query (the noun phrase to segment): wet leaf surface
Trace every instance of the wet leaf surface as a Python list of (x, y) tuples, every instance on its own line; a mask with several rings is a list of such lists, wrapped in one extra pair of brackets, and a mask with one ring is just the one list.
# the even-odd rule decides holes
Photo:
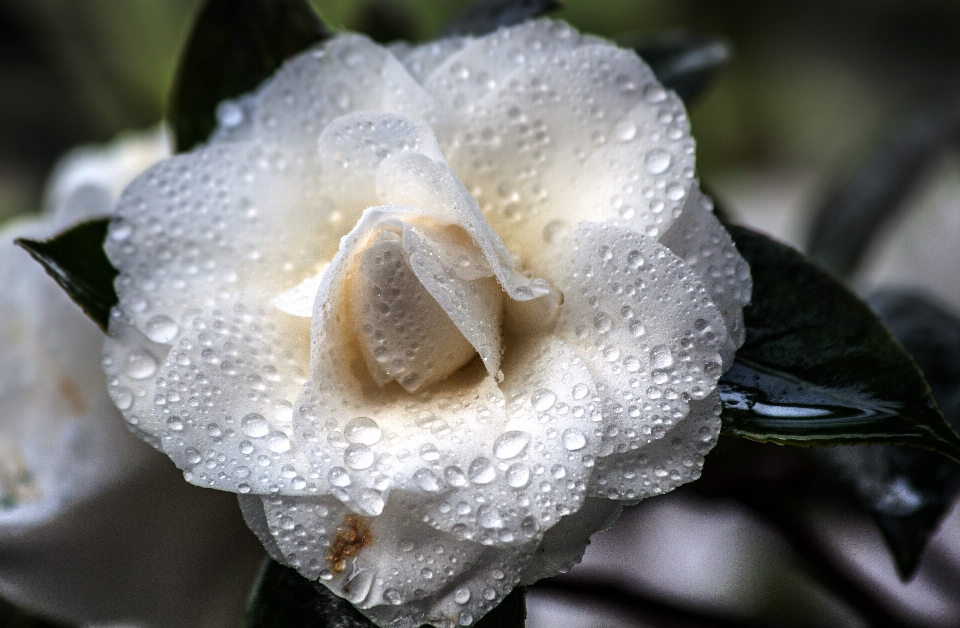
[(764, 442), (799, 445), (900, 444), (926, 448), (960, 460), (960, 439), (942, 417), (918, 368), (866, 304), (798, 252), (767, 237), (744, 228), (730, 226), (730, 233), (752, 270), (754, 284), (753, 301), (744, 311), (747, 338), (731, 369), (720, 379), (719, 388), (723, 405), (723, 432)]

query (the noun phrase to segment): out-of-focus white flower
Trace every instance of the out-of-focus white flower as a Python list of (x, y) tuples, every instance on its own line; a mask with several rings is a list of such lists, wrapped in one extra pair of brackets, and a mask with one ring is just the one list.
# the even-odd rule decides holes
[(361, 36), (345, 35), (294, 58), (254, 94), (220, 105), (220, 126), (210, 144), (152, 168), (125, 191), (105, 248), (121, 275), (104, 359), (113, 398), (134, 430), (173, 458), (191, 482), (239, 493), (248, 522), (275, 558), (324, 583), (383, 627), (471, 625), (516, 586), (567, 569), (578, 560), (591, 534), (618, 516), (620, 507), (695, 479), (720, 427), (716, 381), (744, 338), (740, 311), (750, 295), (749, 271), (698, 188), (686, 112), (635, 54), (552, 21), (534, 21), (480, 38), (453, 38), (418, 47), (381, 48)]
[[(168, 461), (132, 436), (107, 394), (106, 380), (97, 367), (104, 336), (27, 253), (13, 244), (14, 237), (48, 238), (81, 219), (109, 215), (121, 188), (144, 169), (169, 154), (167, 134), (159, 131), (123, 137), (103, 148), (81, 148), (62, 161), (51, 180), (45, 214), (16, 220), (0, 231), (0, 439), (0, 596), (41, 613), (75, 623), (129, 621), (141, 626), (238, 626), (245, 596), (255, 571), (259, 553), (240, 520), (235, 504), (212, 491), (201, 491), (184, 483)], [(204, 596), (194, 593), (202, 581)]]

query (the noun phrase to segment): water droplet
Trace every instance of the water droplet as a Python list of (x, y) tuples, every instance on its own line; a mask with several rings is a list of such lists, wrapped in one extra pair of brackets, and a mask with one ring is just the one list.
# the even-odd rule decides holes
[(330, 484), (336, 487), (348, 487), (351, 483), (351, 479), (348, 472), (343, 467), (332, 467), (328, 474), (328, 480)]
[(618, 139), (625, 142), (631, 141), (636, 136), (637, 130), (636, 124), (631, 120), (624, 120), (617, 124), (615, 130), (615, 134)]
[(185, 451), (186, 459), (189, 464), (198, 464), (202, 459), (200, 452), (194, 448), (187, 448)]
[(645, 159), (645, 163), (648, 171), (652, 174), (662, 174), (670, 167), (672, 159), (670, 154), (666, 151), (662, 149), (655, 149), (648, 152)]
[(419, 455), (424, 461), (431, 462), (438, 460), (440, 458), (440, 454), (436, 446), (430, 443), (426, 443), (420, 448)]
[(112, 399), (119, 410), (128, 410), (133, 404), (134, 399), (133, 394), (128, 388), (120, 387), (113, 391)]
[(512, 487), (517, 488), (521, 488), (525, 486), (529, 483), (530, 475), (530, 469), (525, 465), (521, 463), (515, 463), (508, 468), (506, 472), (507, 483)]
[(497, 438), (494, 444), (494, 455), (500, 459), (509, 459), (518, 456), (526, 447), (530, 440), (530, 435), (522, 431), (511, 431), (503, 434)]
[(586, 440), (584, 435), (579, 431), (573, 428), (565, 430), (562, 437), (564, 446), (568, 451), (576, 451), (586, 447)]
[(394, 589), (386, 589), (383, 594), (385, 599), (392, 605), (399, 605), (403, 604), (403, 598), (399, 592)]
[(366, 469), (372, 465), (375, 457), (373, 451), (367, 446), (363, 444), (354, 444), (347, 447), (344, 453), (344, 459), (347, 466), (353, 469)]
[(665, 191), (667, 196), (670, 200), (677, 201), (681, 200), (686, 194), (686, 190), (684, 186), (678, 183), (673, 183), (668, 185)]
[(420, 468), (414, 474), (414, 479), (419, 487), (426, 492), (431, 493), (439, 492), (441, 487), (439, 478), (433, 472), (428, 469)]
[(597, 332), (602, 333), (608, 333), (612, 328), (612, 321), (608, 315), (602, 312), (598, 312), (594, 317), (593, 324)]
[(503, 527), (504, 523), (497, 508), (488, 504), (484, 504), (478, 510), (478, 522), (481, 527), (488, 529), (497, 529)]
[(468, 482), (467, 477), (463, 470), (456, 466), (450, 466), (445, 469), (444, 474), (446, 482), (452, 486), (457, 487), (463, 486)]
[(267, 438), (267, 445), (270, 450), (277, 453), (283, 453), (291, 449), (291, 445), (289, 437), (283, 431), (273, 431)]
[(667, 94), (664, 88), (658, 84), (654, 83), (646, 86), (643, 91), (643, 96), (646, 101), (654, 104), (662, 102), (667, 98)]
[(541, 388), (534, 392), (531, 396), (531, 402), (535, 410), (539, 412), (543, 412), (547, 411), (554, 406), (556, 399), (555, 393), (549, 389)]
[(145, 331), (148, 338), (153, 341), (159, 343), (168, 343), (174, 339), (179, 331), (179, 327), (173, 320), (166, 316), (162, 315), (157, 315), (148, 320), (145, 326)]
[(375, 421), (367, 417), (357, 417), (348, 422), (344, 430), (344, 436), (349, 443), (356, 444), (372, 445), (376, 443), (381, 439), (382, 433), (381, 429)]
[(109, 223), (109, 234), (112, 239), (118, 241), (123, 241), (128, 239), (133, 233), (133, 226), (127, 219), (120, 217), (116, 217)]
[(149, 353), (143, 350), (137, 349), (130, 352), (128, 356), (124, 371), (131, 379), (145, 379), (153, 375), (157, 369), (157, 363), (155, 358)]
[(470, 465), (468, 472), (470, 481), (476, 484), (487, 484), (493, 481), (496, 476), (496, 472), (493, 466), (489, 460), (482, 457), (477, 457)]
[(167, 419), (167, 426), (173, 431), (182, 431), (184, 428), (184, 424), (182, 420), (179, 416), (172, 416)]
[(269, 429), (267, 420), (261, 415), (257, 413), (250, 413), (241, 420), (241, 429), (247, 436), (258, 438), (268, 435)]
[(466, 587), (460, 587), (455, 591), (454, 596), (454, 601), (458, 604), (462, 605), (467, 603), (470, 599), (471, 595), (470, 590)]
[(381, 493), (373, 490), (365, 490), (360, 495), (357, 501), (361, 509), (371, 516), (378, 516), (384, 511), (385, 502)]
[(673, 365), (674, 361), (670, 348), (666, 345), (659, 345), (651, 348), (651, 364), (656, 368), (663, 369), (668, 368)]

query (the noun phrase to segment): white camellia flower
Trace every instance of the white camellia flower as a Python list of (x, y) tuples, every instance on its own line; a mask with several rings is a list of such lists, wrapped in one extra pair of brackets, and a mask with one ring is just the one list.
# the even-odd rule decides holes
[(695, 480), (719, 430), (718, 378), (743, 340), (741, 311), (750, 294), (749, 270), (697, 187), (687, 117), (680, 99), (663, 88), (636, 54), (553, 21), (537, 20), (480, 38), (450, 38), (423, 46), (383, 48), (358, 35), (341, 35), (291, 60), (255, 93), (219, 107), (220, 127), (207, 145), (157, 165), (125, 190), (105, 248), (121, 275), (104, 358), (113, 398), (134, 430), (173, 459), (192, 483), (240, 493), (245, 516), (273, 556), (346, 598), (381, 627), (471, 625), (514, 588), (575, 565), (591, 535), (612, 521), (624, 505)]
[[(34, 611), (76, 624), (125, 624), (154, 627), (232, 627), (239, 623), (245, 597), (262, 554), (243, 526), (235, 504), (218, 494), (186, 485), (168, 461), (132, 436), (110, 399), (104, 375), (94, 366), (101, 353), (103, 334), (28, 254), (13, 244), (14, 237), (45, 239), (83, 219), (109, 214), (122, 188), (143, 170), (169, 154), (167, 133), (157, 131), (122, 138), (108, 146), (76, 150), (61, 163), (51, 180), (44, 214), (17, 219), (0, 231), (0, 449), (0, 596)], [(205, 596), (194, 594), (203, 585)]]

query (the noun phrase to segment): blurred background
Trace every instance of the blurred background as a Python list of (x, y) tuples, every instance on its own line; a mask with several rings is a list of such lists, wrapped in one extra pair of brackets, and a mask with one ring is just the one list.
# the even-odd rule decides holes
[[(928, 121), (932, 110), (949, 112), (947, 121), (923, 129), (937, 140), (899, 190), (895, 210), (867, 243), (863, 260), (847, 276), (860, 291), (892, 283), (922, 288), (953, 312), (960, 312), (960, 164), (954, 152), (960, 97), (960, 0), (567, 0), (556, 15), (581, 29), (632, 44), (666, 32), (683, 30), (724, 36), (734, 55), (711, 90), (690, 109), (701, 180), (732, 217), (804, 248), (815, 211), (917, 120)], [(597, 628), (609, 626), (960, 626), (960, 515), (955, 510), (940, 528), (910, 584), (902, 584), (878, 529), (838, 491), (832, 507), (800, 508), (799, 525), (779, 523), (715, 486), (731, 479), (728, 467), (791, 451), (771, 446), (721, 442), (718, 454), (709, 456), (704, 481), (633, 508), (612, 531), (598, 537), (583, 563), (569, 575), (532, 589), (530, 628)], [(44, 181), (58, 159), (76, 145), (109, 140), (124, 130), (152, 127), (162, 118), (177, 59), (199, 1), (189, 0), (0, 0), (0, 219), (41, 207)], [(379, 39), (429, 40), (470, 0), (311, 0), (332, 28), (364, 31)], [(804, 476), (802, 491), (833, 495), (829, 477)], [(777, 482), (791, 475), (782, 461), (772, 463)], [(708, 481), (722, 467), (722, 481)]]

